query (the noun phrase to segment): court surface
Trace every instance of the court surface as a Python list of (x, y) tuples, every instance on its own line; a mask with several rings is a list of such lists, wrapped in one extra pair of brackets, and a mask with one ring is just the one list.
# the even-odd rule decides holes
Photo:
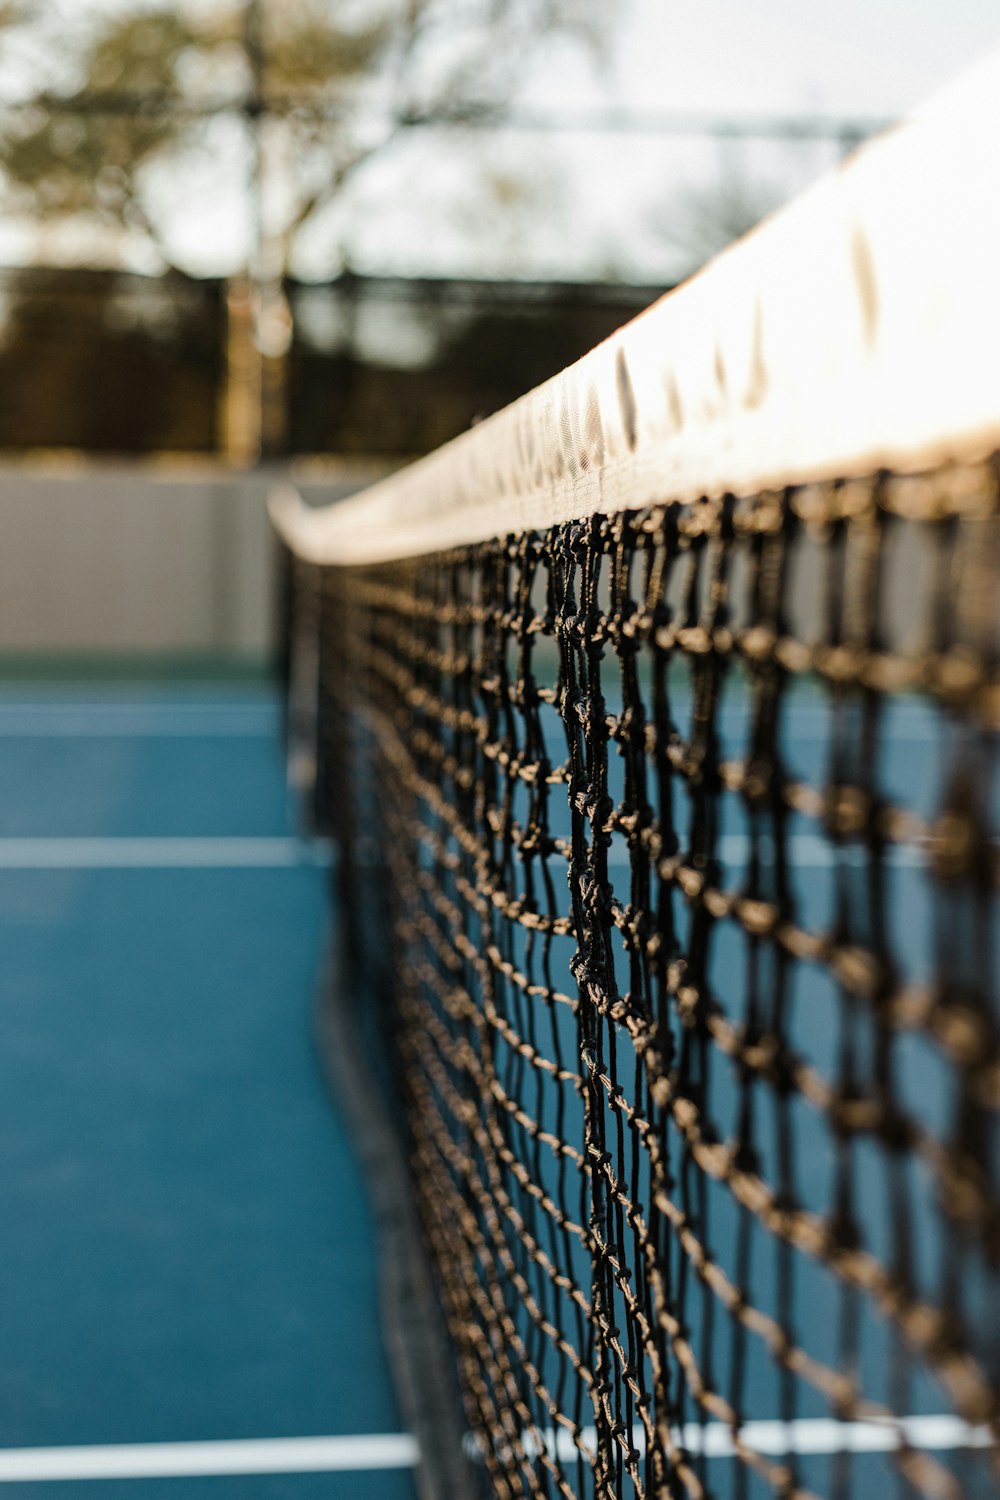
[[(315, 1497), (412, 1500), (414, 1443), (401, 1429), (379, 1337), (372, 1223), (349, 1143), (328, 1097), (313, 1045), (311, 1012), (323, 964), (327, 873), (315, 849), (296, 839), (281, 766), (275, 703), (265, 690), (25, 689), (0, 689), (0, 1190), (5, 1252), (0, 1280), (0, 1484), (3, 1495), (115, 1497)], [(926, 813), (932, 803), (934, 730), (920, 706), (903, 704), (887, 729), (886, 788)], [(933, 961), (920, 872), (904, 860), (893, 877), (911, 978), (925, 979)], [(826, 760), (827, 715), (807, 698), (789, 711), (789, 759), (807, 780), (820, 777)], [(803, 827), (792, 843), (799, 899), (818, 916), (829, 903), (830, 853)], [(915, 1443), (935, 1449), (964, 1445), (969, 1435), (941, 1428), (939, 1395), (922, 1385), (909, 1391)], [(830, 1438), (818, 1408), (803, 1412), (804, 1467), (820, 1484), (843, 1434)], [(838, 1313), (807, 1280), (797, 1284), (813, 1336), (835, 1360)], [(822, 1141), (801, 1129), (798, 1145), (807, 1190), (821, 1210), (831, 1172)], [(747, 843), (735, 804), (722, 810), (720, 854), (730, 880), (739, 880)], [(817, 991), (800, 1044), (823, 1068), (837, 1049)], [(914, 1049), (906, 1072), (926, 1114), (947, 1114), (930, 1061)], [(780, 1406), (768, 1362), (753, 1363), (753, 1419), (771, 1426)], [(914, 1247), (933, 1285), (939, 1252), (929, 1211), (913, 1221)], [(863, 1324), (862, 1354), (880, 1381), (889, 1367), (873, 1324)], [(728, 1206), (713, 1188), (713, 1232), (729, 1244)], [(741, 708), (719, 721), (723, 738), (744, 739)], [(881, 1455), (855, 1456), (878, 1487), (887, 1467)], [(719, 1075), (714, 1102), (725, 1120), (736, 1096)], [(719, 959), (734, 976), (741, 960), (721, 939)], [(715, 1484), (722, 1452), (706, 1454), (706, 1478)], [(719, 1325), (717, 1359), (726, 1363), (726, 1330)], [(882, 1192), (876, 1173), (861, 1184), (873, 1196)]]
[(104, 1497), (352, 1497), (411, 1498), (414, 1444), (401, 1430), (378, 1330), (373, 1234), (361, 1180), (315, 1059), (311, 1013), (323, 961), (326, 873), (315, 852), (292, 836), (273, 697), (263, 689), (25, 688), (0, 689), (0, 1218), (4, 1226), (0, 1305), (0, 1482), (6, 1495)]

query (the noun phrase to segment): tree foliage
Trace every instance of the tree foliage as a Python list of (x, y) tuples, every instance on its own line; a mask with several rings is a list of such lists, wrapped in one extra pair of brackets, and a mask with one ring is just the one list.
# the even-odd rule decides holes
[[(271, 194), (265, 231), (273, 273), (284, 274), (301, 230), (335, 201), (344, 184), (415, 122), (501, 114), (530, 55), (554, 36), (571, 36), (593, 49), (599, 45), (602, 10), (597, 0), (384, 0), (255, 0), (141, 5), (135, 0), (129, 8), (96, 12), (70, 34), (52, 36), (44, 71), (27, 102), (0, 121), (0, 143), (8, 207), (40, 221), (85, 220), (111, 231), (141, 232), (168, 264), (177, 259), (170, 214), (157, 188), (166, 175), (182, 173), (191, 151), (211, 149), (213, 123), (224, 118), (246, 122), (259, 167), (277, 162), (278, 191)], [(0, 0), (0, 24), (33, 24), (17, 11), (18, 0)]]

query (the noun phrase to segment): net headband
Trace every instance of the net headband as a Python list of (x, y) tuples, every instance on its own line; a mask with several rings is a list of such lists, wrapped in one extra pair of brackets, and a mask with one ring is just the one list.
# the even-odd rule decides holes
[(272, 523), (293, 552), (314, 564), (369, 564), (420, 555), (602, 513), (874, 472), (882, 466), (911, 473), (952, 460), (980, 460), (1000, 443), (1000, 61), (997, 51), (904, 123), (890, 130), (570, 368), (429, 456), (345, 502), (311, 511), (287, 488), (271, 497)]

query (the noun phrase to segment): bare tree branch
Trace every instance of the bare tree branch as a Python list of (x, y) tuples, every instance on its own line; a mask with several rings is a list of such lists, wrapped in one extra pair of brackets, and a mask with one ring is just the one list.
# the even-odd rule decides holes
[[(85, 217), (142, 233), (168, 265), (178, 261), (170, 219), (152, 208), (156, 173), (183, 159), (188, 146), (215, 115), (246, 119), (248, 129), (283, 129), (294, 144), (283, 156), (280, 222), (267, 225), (271, 253), (286, 274), (299, 237), (363, 169), (390, 148), (407, 126), (439, 120), (455, 125), (503, 119), (531, 51), (558, 34), (594, 40), (599, 0), (436, 0), (397, 0), (396, 6), (366, 21), (343, 0), (283, 0), (262, 10), (260, 98), (256, 100), (241, 6), (233, 3), (196, 21), (163, 0), (157, 7), (90, 15), (63, 47), (51, 36), (30, 108), (0, 118), (0, 156), (9, 207), (48, 220)], [(23, 0), (0, 0), (0, 17), (24, 17)]]

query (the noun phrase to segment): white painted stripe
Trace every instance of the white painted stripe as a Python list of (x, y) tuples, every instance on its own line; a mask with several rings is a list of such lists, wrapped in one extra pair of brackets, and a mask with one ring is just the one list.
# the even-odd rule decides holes
[[(902, 1417), (895, 1421), (837, 1421), (833, 1419), (760, 1420), (744, 1423), (738, 1433), (743, 1444), (757, 1453), (777, 1457), (789, 1455), (827, 1455), (843, 1451), (858, 1453), (884, 1453), (896, 1451), (904, 1442), (914, 1449), (942, 1452), (960, 1449), (983, 1449), (995, 1446), (995, 1437), (987, 1426), (971, 1426), (951, 1414)], [(690, 1454), (713, 1458), (731, 1458), (737, 1453), (731, 1429), (721, 1422), (689, 1423), (673, 1430), (674, 1440)], [(529, 1459), (544, 1451), (561, 1462), (572, 1462), (581, 1451), (569, 1430), (548, 1428), (523, 1434), (522, 1447)], [(579, 1435), (585, 1451), (593, 1453), (596, 1446), (596, 1429), (588, 1426)], [(646, 1446), (644, 1429), (638, 1424), (633, 1430), (633, 1446), (642, 1455)], [(465, 1446), (473, 1459), (481, 1452), (480, 1440), (470, 1435)]]
[(191, 705), (135, 705), (18, 705), (0, 704), (0, 738), (104, 738), (108, 737), (167, 738), (273, 738), (278, 732), (278, 717), (272, 709), (251, 707), (246, 709)]
[[(833, 868), (837, 865), (864, 866), (870, 854), (865, 846), (855, 843), (836, 846), (818, 835), (790, 835), (785, 844), (785, 853), (792, 867), (806, 869)], [(774, 864), (777, 852), (773, 839), (766, 837), (754, 840), (744, 835), (724, 835), (718, 841), (718, 856), (725, 864), (738, 864), (747, 862), (755, 842), (759, 858), (765, 864)], [(885, 864), (895, 868), (923, 868), (927, 856), (917, 847), (890, 844), (884, 851)]]
[(10, 1449), (0, 1450), (0, 1483), (109, 1479), (124, 1479), (319, 1472), (371, 1471), (412, 1468), (420, 1459), (416, 1441), (411, 1435), (391, 1433), (362, 1436), (288, 1438), (278, 1439)]
[(97, 837), (85, 838), (0, 838), (0, 870), (212, 868), (275, 868), (326, 864), (330, 856), (326, 845), (284, 837), (189, 837)]
[[(817, 835), (792, 835), (785, 841), (785, 854), (791, 869), (831, 869), (840, 864), (857, 867), (863, 867), (869, 858), (867, 847), (857, 844), (846, 844), (839, 848)], [(748, 861), (755, 841), (746, 835), (722, 835), (716, 842), (716, 858), (727, 866), (744, 866)], [(929, 856), (920, 847), (891, 845), (884, 850), (884, 863), (891, 868), (923, 869)], [(630, 855), (621, 840), (615, 840), (608, 857), (609, 868), (628, 867)], [(765, 865), (774, 863), (776, 851), (772, 840), (763, 838), (756, 841), (759, 855)]]
[[(272, 713), (242, 717), (207, 717), (130, 714), (68, 713), (13, 712), (0, 708), (0, 739), (99, 739), (108, 738), (261, 739), (274, 740), (280, 731), (278, 716)], [(825, 745), (830, 738), (829, 711), (792, 708), (785, 713), (784, 734), (792, 745), (815, 740)], [(887, 738), (893, 747), (937, 743), (943, 736), (942, 724), (929, 721), (896, 726)], [(718, 726), (725, 734), (735, 735), (748, 733), (750, 721), (746, 714), (719, 715)], [(553, 735), (552, 744), (558, 749), (563, 745), (559, 735)]]
[[(845, 1450), (853, 1452), (892, 1452), (899, 1448), (903, 1440), (911, 1447), (935, 1451), (990, 1447), (995, 1441), (989, 1427), (973, 1427), (950, 1415), (902, 1418), (898, 1423), (864, 1421), (838, 1422), (833, 1419), (802, 1419), (788, 1423), (774, 1421), (749, 1422), (741, 1430), (741, 1438), (753, 1451), (771, 1456), (798, 1455), (823, 1455)], [(705, 1424), (705, 1428), (690, 1422), (682, 1430), (685, 1447), (693, 1454), (702, 1453), (707, 1457), (732, 1457), (736, 1451), (731, 1432), (721, 1423)]]
[(222, 689), (193, 697), (158, 697), (152, 689), (148, 692), (140, 686), (133, 692), (116, 694), (112, 691), (77, 694), (71, 686), (56, 686), (50, 691), (4, 691), (0, 686), (0, 713), (11, 711), (28, 711), (57, 715), (68, 712), (91, 713), (139, 712), (153, 714), (195, 715), (209, 713), (250, 714), (272, 710), (273, 702), (269, 688), (249, 696), (229, 695)]

